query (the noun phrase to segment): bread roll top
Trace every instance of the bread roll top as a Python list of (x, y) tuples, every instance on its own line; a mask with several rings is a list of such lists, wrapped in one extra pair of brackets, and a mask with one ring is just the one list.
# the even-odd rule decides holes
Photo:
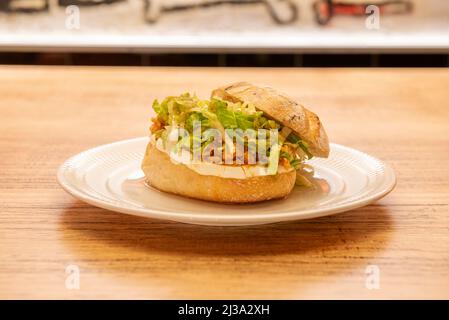
[(268, 117), (279, 122), (290, 129), (304, 141), (307, 143), (310, 153), (315, 156), (320, 157), (328, 157), (329, 153), (329, 143), (327, 135), (321, 122), (317, 115), (304, 107), (285, 95), (269, 87), (258, 87), (246, 82), (240, 82), (214, 89), (210, 97), (217, 97), (221, 99), (233, 102), (245, 102), (254, 105), (256, 109), (260, 110)]

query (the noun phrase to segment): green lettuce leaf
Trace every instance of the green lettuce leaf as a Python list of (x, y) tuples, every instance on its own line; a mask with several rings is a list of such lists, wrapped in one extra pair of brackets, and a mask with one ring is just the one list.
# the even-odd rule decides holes
[(282, 151), (280, 153), (280, 158), (285, 158), (289, 161), (292, 161), (293, 159), (291, 155), (288, 152)]
[(225, 129), (240, 129), (244, 130), (249, 129), (254, 129), (254, 123), (255, 115), (246, 115), (241, 112), (229, 110), (227, 107), (226, 102), (222, 101), (223, 100), (214, 99), (215, 109), (216, 114), (218, 119)]
[(196, 121), (200, 122), (201, 124), (201, 130), (203, 131), (208, 129), (211, 128), (210, 122), (208, 118), (207, 118), (200, 112), (194, 112), (190, 114), (189, 115), (185, 122), (185, 128), (190, 132), (188, 133), (193, 133), (194, 125)]
[(304, 152), (307, 156), (308, 160), (309, 159), (313, 158), (313, 156), (310, 152), (308, 146), (306, 142), (302, 140), (297, 136), (293, 134), (290, 134), (287, 139), (290, 142), (298, 145)]
[(168, 122), (168, 117), (169, 117), (167, 104), (165, 100), (160, 104), (157, 99), (155, 100), (154, 101), (152, 107), (156, 114), (158, 118), (159, 119), (166, 123)]

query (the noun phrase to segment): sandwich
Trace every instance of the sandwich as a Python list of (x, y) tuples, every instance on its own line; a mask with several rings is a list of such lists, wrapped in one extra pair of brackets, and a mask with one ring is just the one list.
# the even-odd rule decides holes
[(161, 101), (155, 100), (152, 106), (157, 116), (152, 119), (150, 142), (147, 147), (141, 167), (149, 185), (161, 191), (197, 199), (225, 203), (251, 203), (287, 197), (295, 186), (313, 187), (313, 168), (305, 162), (313, 157), (329, 157), (329, 145), (328, 138), (321, 122), (317, 115), (285, 95), (267, 87), (260, 87), (244, 82), (239, 82), (213, 90), (209, 100), (201, 100), (197, 96), (187, 93), (177, 96), (170, 96)]

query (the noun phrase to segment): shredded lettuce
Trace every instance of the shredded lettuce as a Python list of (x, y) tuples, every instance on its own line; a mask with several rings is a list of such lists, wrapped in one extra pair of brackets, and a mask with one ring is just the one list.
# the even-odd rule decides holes
[(291, 154), (285, 151), (280, 151), (280, 158), (285, 158), (289, 161), (292, 161), (292, 155), (289, 155)]
[(218, 129), (221, 133), (222, 134), (224, 135), (224, 128), (220, 121), (219, 122), (218, 116), (214, 113), (206, 109), (202, 110), (202, 115), (207, 119), (210, 126), (212, 128)]
[(167, 103), (164, 103), (160, 104), (157, 99), (155, 100), (154, 101), (152, 107), (153, 109), (156, 113), (159, 120), (161, 120), (166, 123), (168, 122), (168, 110)]
[(290, 164), (293, 168), (298, 169), (301, 163), (300, 160), (296, 159), (292, 159), (294, 160), (290, 160)]
[(308, 146), (306, 142), (302, 140), (297, 136), (293, 134), (290, 134), (287, 139), (290, 142), (299, 146), (304, 152), (307, 156), (308, 160), (309, 159), (313, 158), (313, 156), (310, 152)]
[[(185, 129), (191, 134), (197, 121), (201, 124), (202, 133), (209, 129), (218, 129), (224, 138), (226, 129), (241, 129), (243, 132), (248, 129), (267, 129), (267, 136), (258, 137), (251, 143), (238, 135), (235, 135), (236, 143), (241, 142), (248, 148), (259, 150), (259, 146), (271, 140), (272, 130), (278, 134), (277, 142), (269, 148), (261, 148), (268, 159), (268, 174), (277, 174), (280, 158), (286, 158), (292, 167), (296, 169), (300, 166), (306, 155), (308, 159), (313, 158), (308, 148), (307, 143), (291, 132), (291, 130), (277, 122), (264, 116), (262, 111), (257, 111), (252, 104), (226, 101), (219, 98), (213, 98), (209, 100), (201, 100), (195, 95), (185, 93), (178, 96), (170, 96), (161, 101), (155, 100), (152, 106), (163, 129), (158, 131), (154, 134), (163, 141), (165, 146), (167, 142), (167, 132), (171, 128), (180, 127)], [(193, 149), (199, 148), (204, 149), (211, 141), (210, 136), (197, 141), (183, 139), (178, 142), (178, 149), (186, 146), (188, 140)], [(288, 146), (287, 151), (281, 151), (285, 142)]]
[(254, 129), (254, 124), (255, 114), (245, 114), (240, 111), (232, 111), (234, 110), (228, 107), (225, 101), (216, 99), (211, 100), (211, 104), (215, 104), (215, 108), (218, 119), (221, 123), (225, 129), (240, 129), (244, 130), (249, 129)]
[(297, 171), (296, 179), (295, 184), (295, 185), (299, 186), (303, 186), (304, 187), (309, 188), (313, 187), (313, 183), (309, 180), (309, 178)]
[(206, 117), (200, 112), (192, 112), (187, 118), (185, 122), (185, 129), (189, 131), (189, 133), (193, 133), (194, 127), (195, 122), (200, 122), (201, 124), (201, 130), (203, 131), (208, 129), (211, 128), (211, 124), (209, 119)]
[(269, 120), (263, 116), (263, 112), (257, 111), (254, 106), (246, 103), (234, 103), (216, 98), (212, 98), (210, 101), (206, 100), (200, 100), (196, 95), (192, 95), (186, 93), (179, 96), (172, 96), (165, 98), (160, 104), (157, 99), (153, 103), (153, 108), (157, 115), (158, 120), (168, 125), (178, 125), (184, 127), (189, 131), (193, 129), (193, 121), (201, 121), (201, 125), (208, 128), (225, 129), (257, 129), (261, 128), (270, 129), (280, 129), (281, 125), (273, 120)]

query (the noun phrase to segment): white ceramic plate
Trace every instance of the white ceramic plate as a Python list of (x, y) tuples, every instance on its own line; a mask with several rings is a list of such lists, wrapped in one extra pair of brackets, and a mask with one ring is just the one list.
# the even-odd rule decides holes
[(140, 166), (149, 138), (143, 137), (100, 146), (81, 153), (69, 159), (58, 170), (58, 181), (64, 189), (75, 197), (92, 205), (119, 212), (147, 217), (170, 220), (186, 223), (208, 225), (224, 225), (228, 226), (264, 224), (290, 220), (308, 219), (342, 212), (366, 205), (384, 196), (394, 188), (396, 181), (394, 172), (389, 165), (373, 157), (361, 152), (341, 145), (331, 144), (330, 156), (326, 159), (314, 158), (308, 162), (314, 167), (317, 187), (313, 190), (300, 187), (296, 187), (287, 199), (269, 201), (253, 204), (238, 205), (222, 204), (190, 199), (158, 191), (146, 185)]

